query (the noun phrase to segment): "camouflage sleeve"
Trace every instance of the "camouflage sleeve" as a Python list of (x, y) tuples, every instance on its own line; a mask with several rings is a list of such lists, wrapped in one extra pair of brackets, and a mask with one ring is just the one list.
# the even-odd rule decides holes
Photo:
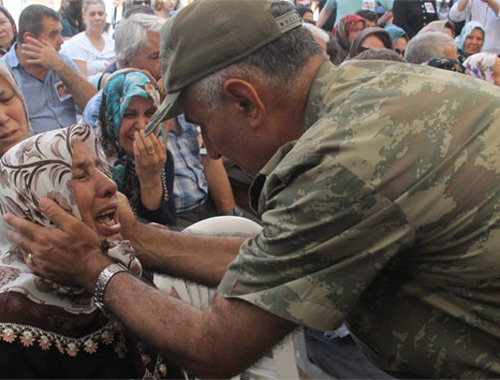
[(266, 180), (261, 196), (265, 212), (262, 219), (264, 226), (262, 233), (244, 244), (238, 257), (229, 267), (219, 289), (223, 296), (241, 298), (283, 318), (320, 329), (333, 329), (339, 325), (361, 294), (387, 262), (399, 251), (402, 244), (413, 238), (412, 229), (401, 209), (339, 162), (332, 146), (323, 146), (313, 139), (291, 150)]

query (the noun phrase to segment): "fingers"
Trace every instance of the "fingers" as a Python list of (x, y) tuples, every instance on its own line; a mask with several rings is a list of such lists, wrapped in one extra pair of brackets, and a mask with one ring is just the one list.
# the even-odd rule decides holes
[[(23, 218), (15, 215), (11, 213), (6, 213), (3, 217), (6, 222), (16, 230), (14, 231), (9, 231), (9, 239), (12, 232), (12, 234), (17, 241), (21, 239), (16, 235), (19, 235), (18, 231), (19, 232), (25, 235), (29, 238), (35, 236), (36, 232), (41, 230), (42, 227)], [(18, 242), (13, 240), (16, 244)]]
[(147, 160), (150, 164), (154, 164), (160, 162), (163, 164), (165, 162), (166, 152), (166, 148), (161, 139), (156, 137), (152, 134), (146, 137), (143, 136), (141, 132), (136, 132), (134, 136), (135, 137), (134, 146), (134, 155), (136, 159)]
[(42, 212), (59, 228), (64, 231), (70, 231), (74, 229), (75, 222), (79, 222), (76, 224), (81, 224), (81, 222), (73, 216), (60, 207), (57, 203), (47, 198), (42, 198), (39, 202), (39, 207)]

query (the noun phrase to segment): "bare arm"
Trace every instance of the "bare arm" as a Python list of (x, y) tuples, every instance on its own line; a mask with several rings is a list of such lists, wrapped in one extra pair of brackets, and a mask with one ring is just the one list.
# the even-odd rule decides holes
[(317, 26), (320, 27), (322, 27), (325, 23), (332, 12), (332, 10), (330, 10), (325, 7), (323, 7), (318, 16)]
[(52, 45), (47, 42), (28, 37), (27, 43), (22, 44), (22, 52), (28, 56), (27, 64), (38, 64), (50, 70), (56, 71), (72, 95), (75, 104), (82, 109), (86, 106), (87, 102), (97, 93), (97, 89), (78, 73), (67, 63), (59, 55)]
[(212, 159), (207, 156), (202, 156), (202, 163), (204, 167), (204, 173), (211, 196), (219, 213), (225, 211), (234, 209), (236, 206), (234, 196), (228, 176), (221, 159)]
[(497, 0), (481, 0), (486, 3), (487, 3), (489, 7), (493, 10), (494, 13), (498, 16), (498, 15), (500, 11), (500, 5)]
[[(182, 367), (199, 377), (219, 378), (228, 377), (246, 368), (295, 327), (293, 323), (280, 318), (243, 301), (235, 299), (224, 299), (216, 295), (212, 306), (203, 312), (152, 288), (130, 274), (120, 273), (112, 278), (107, 285), (104, 299), (107, 306), (129, 329), (143, 340), (166, 354)], [(58, 226), (48, 233), (47, 229), (10, 214), (5, 215), (5, 220), (18, 231), (9, 231), (9, 238), (25, 251), (34, 253), (32, 269), (58, 282), (76, 282), (92, 292), (99, 274), (112, 261), (100, 253), (99, 240), (95, 234), (82, 223), (65, 212), (53, 202), (44, 199), (40, 204), (43, 211)], [(54, 237), (60, 238), (73, 235), (68, 243), (73, 249), (64, 249), (54, 243)], [(171, 233), (169, 237), (174, 238), (176, 234)]]
[[(126, 197), (120, 194), (119, 218), (122, 226), (122, 235), (131, 241), (141, 262), (147, 267), (175, 276), (185, 278), (211, 286), (215, 286), (220, 282), (227, 266), (236, 256), (242, 243), (246, 239), (239, 237), (209, 237), (192, 235), (160, 229), (136, 222)], [(41, 257), (47, 264), (48, 278), (52, 272), (57, 273), (59, 282), (80, 282), (73, 276), (75, 257), (79, 257), (78, 265), (84, 267), (88, 264), (84, 259), (89, 255), (100, 251), (100, 238), (81, 221), (68, 214), (54, 202), (43, 198), (40, 202), (40, 209), (53, 220), (58, 220), (57, 228), (45, 228), (10, 214), (3, 216), (18, 232), (10, 230), (9, 235), (15, 243), (26, 251), (34, 254), (36, 258)]]
[(105, 302), (125, 325), (143, 340), (151, 344), (181, 367), (198, 377), (207, 378), (227, 378), (245, 369), (259, 358), (276, 343), (294, 328), (294, 324), (262, 310), (246, 302), (235, 299), (225, 299), (216, 295), (210, 308), (203, 312), (152, 288), (130, 275), (117, 275), (111, 281), (105, 294)]
[(388, 10), (390, 11), (386, 11), (383, 16), (382, 16), (378, 19), (377, 24), (378, 25), (392, 24), (394, 22), (390, 19), (395, 17), (392, 10)]
[(85, 61), (77, 60), (73, 60), (73, 61), (77, 66), (79, 70), (81, 75), (84, 77), (86, 77), (87, 76), (86, 67), (87, 66)]
[(457, 9), (459, 12), (463, 12), (465, 9), (467, 5), (469, 0), (459, 0), (457, 3)]

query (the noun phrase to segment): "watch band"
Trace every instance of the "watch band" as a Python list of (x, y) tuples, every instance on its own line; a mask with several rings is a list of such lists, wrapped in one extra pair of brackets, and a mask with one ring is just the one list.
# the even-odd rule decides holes
[(104, 296), (106, 288), (109, 282), (114, 275), (121, 272), (127, 272), (128, 270), (125, 266), (119, 263), (113, 263), (108, 266), (100, 273), (96, 283), (93, 295), (93, 299), (96, 306), (100, 308), (104, 313), (107, 313), (104, 303)]

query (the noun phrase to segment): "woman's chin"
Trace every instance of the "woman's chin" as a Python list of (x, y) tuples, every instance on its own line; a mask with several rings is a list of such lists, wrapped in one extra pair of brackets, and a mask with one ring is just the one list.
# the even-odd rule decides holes
[(123, 240), (123, 238), (121, 234), (121, 225), (118, 221), (116, 223), (112, 225), (102, 224), (96, 223), (95, 228), (96, 226), (96, 231), (101, 237), (113, 240)]

